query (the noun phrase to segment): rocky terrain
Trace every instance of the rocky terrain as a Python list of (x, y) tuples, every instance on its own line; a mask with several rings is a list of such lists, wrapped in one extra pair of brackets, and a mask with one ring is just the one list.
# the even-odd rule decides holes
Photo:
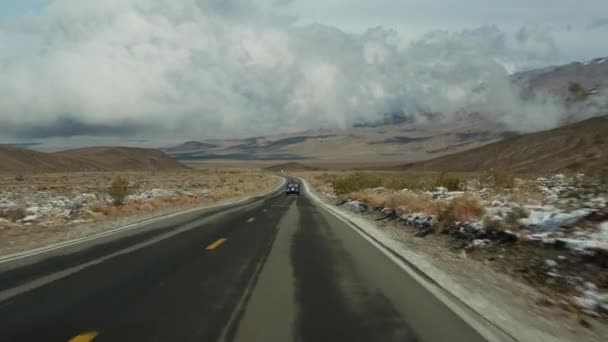
[[(260, 172), (250, 171), (188, 169), (181, 171), (159, 172), (96, 172), (39, 174), (24, 176), (0, 175), (0, 255), (36, 247), (121, 226), (132, 217), (140, 220), (150, 216), (172, 212), (250, 195), (270, 188), (278, 182), (277, 178)], [(109, 192), (110, 185), (117, 176), (127, 178), (129, 184), (124, 204), (116, 206)]]
[[(429, 254), (446, 253), (453, 256), (447, 258), (465, 260), (470, 259), (479, 260), (497, 272), (536, 289), (529, 305), (546, 307), (572, 315), (581, 325), (590, 327), (608, 319), (608, 185), (597, 179), (580, 174), (569, 176), (558, 174), (546, 177), (524, 178), (493, 174), (472, 174), (455, 177), (443, 175), (385, 173), (377, 175), (311, 172), (299, 174), (308, 179), (317, 192), (336, 205), (375, 221), (381, 230), (389, 227), (401, 233), (394, 234), (406, 243), (423, 244)], [(398, 181), (404, 177), (410, 181)], [(401, 187), (409, 183), (411, 187)]]

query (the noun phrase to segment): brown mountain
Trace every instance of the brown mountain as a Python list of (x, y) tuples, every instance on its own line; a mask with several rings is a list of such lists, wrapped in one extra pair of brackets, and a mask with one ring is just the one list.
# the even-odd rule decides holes
[(442, 171), (463, 172), (496, 169), (530, 173), (543, 172), (550, 172), (577, 171), (594, 173), (608, 171), (608, 116), (601, 116), (551, 130), (517, 136), (467, 151), (429, 160), (401, 166), (400, 169), (418, 169)]
[(149, 149), (118, 147), (98, 147), (86, 148), (50, 153), (46, 153), (20, 148), (8, 146), (0, 146), (0, 173), (32, 173), (55, 172), (100, 171), (121, 171), (130, 170), (137, 171), (156, 170), (161, 171), (185, 168), (184, 165), (169, 157), (159, 150)]

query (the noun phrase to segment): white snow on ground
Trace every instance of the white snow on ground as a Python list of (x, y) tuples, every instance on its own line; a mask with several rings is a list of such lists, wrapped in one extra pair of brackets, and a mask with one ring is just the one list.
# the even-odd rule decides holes
[[(0, 198), (0, 217), (4, 216), (8, 211), (20, 208), (25, 209), (26, 216), (19, 220), (15, 223), (29, 225), (35, 223), (42, 223), (48, 219), (54, 218), (73, 219), (81, 214), (88, 212), (88, 206), (94, 203), (110, 204), (112, 200), (107, 194), (99, 193), (79, 193), (60, 195), (42, 191), (25, 191), (21, 194), (5, 193)], [(188, 192), (172, 189), (161, 189), (157, 188), (132, 194), (126, 197), (126, 202), (136, 202), (140, 203), (157, 198), (173, 198), (179, 196), (198, 196), (205, 197), (212, 192), (207, 189), (198, 189), (194, 191)]]
[(565, 225), (572, 224), (591, 213), (591, 209), (581, 209), (570, 212), (563, 212), (550, 205), (548, 206), (525, 206), (529, 215), (527, 218), (520, 219), (519, 222), (533, 231), (539, 231), (543, 232), (548, 231), (552, 231)]
[(145, 191), (130, 195), (125, 198), (126, 202), (140, 202), (145, 201), (156, 198), (171, 198), (177, 196), (177, 192), (173, 190), (165, 189), (161, 189), (155, 188), (157, 189), (153, 189)]

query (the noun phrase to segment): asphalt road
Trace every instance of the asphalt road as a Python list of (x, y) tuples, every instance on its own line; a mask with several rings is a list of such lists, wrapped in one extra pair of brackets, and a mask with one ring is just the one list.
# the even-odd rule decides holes
[(343, 222), (315, 204), (305, 195), (288, 197), (282, 192), (231, 208), (179, 216), (161, 221), (130, 234), (36, 261), (30, 265), (4, 266), (0, 277), (0, 341), (205, 341), (484, 341), (483, 337), (380, 251)]

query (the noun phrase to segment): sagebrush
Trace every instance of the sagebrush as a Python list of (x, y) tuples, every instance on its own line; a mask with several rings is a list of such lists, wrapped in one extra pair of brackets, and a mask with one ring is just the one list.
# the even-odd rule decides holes
[(124, 177), (118, 176), (114, 178), (111, 184), (108, 192), (112, 200), (115, 205), (120, 205), (124, 204), (125, 198), (127, 197), (129, 188), (129, 180)]

